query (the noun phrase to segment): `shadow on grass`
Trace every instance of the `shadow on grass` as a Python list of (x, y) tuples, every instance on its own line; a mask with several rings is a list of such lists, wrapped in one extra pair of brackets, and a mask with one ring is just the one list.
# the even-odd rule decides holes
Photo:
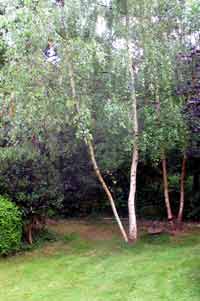
[(75, 232), (74, 232), (64, 235), (62, 239), (64, 243), (70, 244), (70, 247), (74, 249), (74, 251), (82, 252), (90, 250), (92, 247), (92, 245), (90, 241), (86, 240), (81, 238), (79, 234)]
[(145, 234), (141, 237), (142, 243), (146, 244), (155, 245), (167, 245), (171, 243), (171, 238), (169, 234), (167, 233), (163, 233), (158, 235), (153, 235)]
[(186, 234), (177, 236), (173, 236), (167, 233), (163, 233), (159, 235), (155, 235), (143, 234), (135, 244), (127, 244), (122, 241), (117, 240), (112, 242), (115, 246), (113, 250), (117, 252), (118, 250), (120, 251), (127, 250), (125, 251), (135, 254), (133, 255), (148, 254), (159, 253), (164, 250), (173, 251), (171, 250), (176, 250), (181, 253), (183, 249), (184, 250), (187, 251), (187, 249), (194, 248), (200, 244), (200, 239), (199, 235), (195, 234)]

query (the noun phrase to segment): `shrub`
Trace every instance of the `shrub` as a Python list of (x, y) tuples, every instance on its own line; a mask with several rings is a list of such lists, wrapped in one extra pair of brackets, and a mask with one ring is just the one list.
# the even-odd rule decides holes
[(21, 213), (15, 204), (13, 203), (8, 199), (2, 196), (0, 196), (0, 255), (6, 255), (11, 252), (15, 251), (20, 248), (22, 233), (22, 224)]

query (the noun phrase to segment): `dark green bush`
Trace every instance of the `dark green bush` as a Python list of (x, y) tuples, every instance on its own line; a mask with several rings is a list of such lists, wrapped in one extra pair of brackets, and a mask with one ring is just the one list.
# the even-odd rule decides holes
[(8, 199), (2, 196), (0, 196), (0, 255), (6, 255), (11, 252), (15, 251), (19, 249), (21, 243), (22, 231), (22, 224), (21, 213), (15, 204), (14, 204)]

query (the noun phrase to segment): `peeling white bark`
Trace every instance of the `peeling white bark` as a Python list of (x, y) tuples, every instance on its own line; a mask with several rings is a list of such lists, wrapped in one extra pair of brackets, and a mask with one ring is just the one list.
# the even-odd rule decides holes
[(163, 154), (162, 157), (162, 163), (163, 179), (164, 191), (165, 205), (166, 205), (168, 221), (170, 221), (172, 224), (173, 218), (173, 216), (171, 208), (170, 200), (169, 195), (168, 181), (167, 172), (167, 168), (166, 159)]
[(128, 201), (129, 219), (129, 237), (130, 241), (136, 241), (137, 239), (137, 225), (135, 207), (136, 190), (137, 176), (137, 171), (139, 155), (138, 144), (138, 125), (137, 104), (137, 100), (135, 90), (135, 79), (133, 67), (134, 64), (132, 54), (131, 48), (131, 44), (129, 30), (129, 20), (128, 13), (126, 17), (127, 38), (127, 42), (128, 64), (128, 68), (130, 76), (131, 83), (132, 89), (131, 94), (132, 106), (133, 118), (132, 116), (133, 130), (133, 137), (134, 143), (132, 157), (131, 171), (130, 178), (130, 188)]
[(183, 159), (182, 163), (182, 167), (180, 183), (180, 199), (179, 208), (178, 217), (177, 219), (179, 224), (181, 224), (183, 219), (183, 214), (185, 199), (185, 182), (186, 170), (186, 166), (187, 160), (186, 155), (185, 153)]

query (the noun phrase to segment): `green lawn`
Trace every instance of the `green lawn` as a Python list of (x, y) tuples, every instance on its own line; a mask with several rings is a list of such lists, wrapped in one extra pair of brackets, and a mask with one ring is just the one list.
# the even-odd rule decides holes
[(64, 241), (52, 243), (44, 246), (37, 250), (29, 252), (5, 259), (0, 259), (0, 301), (122, 301), (134, 300), (141, 301), (190, 301), (200, 301), (200, 237), (197, 232), (176, 238), (170, 238), (165, 235), (159, 237), (149, 237), (145, 234), (138, 244), (134, 246), (125, 245), (119, 238), (115, 237), (108, 239), (98, 239), (94, 240), (83, 238), (79, 238), (78, 235), (73, 235)]

